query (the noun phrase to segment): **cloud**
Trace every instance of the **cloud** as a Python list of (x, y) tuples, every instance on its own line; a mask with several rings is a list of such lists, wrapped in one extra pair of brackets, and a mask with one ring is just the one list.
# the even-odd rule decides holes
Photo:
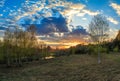
[(97, 12), (95, 12), (88, 10), (85, 9), (83, 10), (82, 11), (87, 14), (92, 16), (100, 14), (97, 10)]
[[(45, 7), (40, 6), (42, 7), (38, 7), (37, 5), (32, 5), (32, 7), (29, 7), (28, 5), (28, 10), (31, 9), (31, 11), (24, 11), (24, 13), (20, 15), (16, 16), (16, 20), (18, 20), (22, 17), (35, 14), (35, 12), (36, 14), (38, 10), (39, 11)], [(22, 11), (21, 9), (18, 9), (18, 12), (23, 12)], [(20, 14), (21, 13), (19, 13), (19, 14)]]
[[(48, 3), (48, 4), (44, 1), (35, 1), (37, 2), (33, 1), (31, 2), (35, 4), (31, 4), (30, 5), (31, 1), (26, 1), (23, 5), (22, 3), (22, 8), (20, 8), (16, 11), (18, 12), (14, 11), (14, 15), (12, 11), (10, 14), (11, 16), (15, 16), (16, 14), (15, 20), (16, 18), (16, 21), (20, 19), (21, 17), (33, 15), (37, 13), (37, 12), (41, 12), (39, 13), (40, 15), (38, 16), (48, 16), (46, 17), (51, 16), (52, 16), (51, 13), (52, 12), (48, 10), (55, 8), (57, 11), (57, 6), (59, 11), (61, 6), (61, 8), (64, 7), (68, 6), (71, 4), (60, 2), (62, 1), (57, 2), (56, 0), (50, 0), (52, 1), (49, 0)], [(82, 6), (81, 7), (82, 9)]]
[(86, 5), (80, 4), (71, 4), (73, 5), (69, 7), (72, 9), (75, 9), (80, 10), (86, 7), (84, 6)]
[(120, 5), (119, 5), (115, 3), (111, 3), (110, 5), (115, 11), (116, 9), (116, 13), (120, 16)]
[[(60, 16), (56, 14), (53, 14), (55, 13), (51, 10), (55, 10), (59, 11), (60, 15), (61, 13), (62, 15), (65, 19), (66, 22), (67, 20), (67, 26), (70, 31), (73, 30), (69, 27), (70, 25), (72, 20), (75, 15), (78, 16), (82, 17), (87, 14), (90, 15), (96, 15), (100, 13), (98, 11), (94, 12), (90, 10), (88, 10), (86, 9), (86, 5), (79, 3), (75, 4), (67, 1), (65, 0), (49, 0), (35, 1), (31, 1), (27, 0), (29, 1), (25, 1), (25, 3), (22, 3), (21, 7), (17, 10), (14, 10), (10, 11), (9, 16), (13, 19), (15, 23), (19, 25), (17, 22), (21, 20), (21, 18), (26, 17), (30, 17), (26, 19), (27, 23), (27, 24), (35, 24), (30, 22), (32, 21), (42, 23), (38, 21), (35, 20), (42, 18), (43, 16), (44, 18), (53, 17), (55, 16), (56, 18)], [(26, 23), (26, 22), (22, 21), (20, 22), (25, 23)], [(86, 20), (84, 17), (83, 20)]]
[[(63, 15), (59, 16), (58, 18), (54, 17), (48, 17), (44, 18), (39, 22), (42, 24), (36, 23), (34, 23), (37, 28), (37, 33), (41, 35), (47, 35), (58, 36), (58, 35), (62, 36), (62, 34), (58, 34), (61, 32), (61, 33), (64, 32), (62, 33), (67, 32), (68, 32), (68, 28), (64, 17), (61, 16)], [(23, 27), (27, 27), (27, 25), (31, 25), (29, 23), (26, 25), (26, 19), (27, 18), (23, 19), (18, 23), (21, 23)], [(32, 22), (30, 21), (28, 20), (28, 22)], [(59, 33), (57, 33), (58, 31)]]
[(65, 15), (70, 16), (74, 15), (80, 12), (79, 10), (67, 10)]
[(83, 21), (84, 19), (84, 21), (88, 19), (86, 18), (82, 18)]
[(77, 28), (75, 29), (73, 29), (71, 33), (73, 35), (80, 35), (80, 34), (84, 35), (88, 35), (87, 30), (86, 32), (86, 28), (85, 30), (84, 27), (80, 25), (75, 27)]
[(61, 13), (68, 16), (80, 13), (80, 11), (84, 9), (86, 6), (82, 4), (72, 4), (68, 6), (63, 6), (67, 8), (66, 9), (64, 12)]
[[(98, 11), (93, 11), (86, 9), (86, 5), (82, 4), (78, 3), (80, 4), (71, 4), (65, 8), (65, 9), (62, 13), (61, 11), (62, 15), (64, 15), (66, 17), (68, 25), (69, 30), (71, 31), (72, 29), (70, 26), (73, 18), (74, 16), (78, 16), (83, 17), (87, 14), (91, 16), (97, 15), (101, 13)], [(85, 20), (84, 18), (83, 20)], [(64, 7), (65, 7), (65, 6), (64, 5)]]
[(80, 4), (76, 4), (72, 3), (62, 0), (61, 1), (57, 0), (48, 0), (46, 4), (46, 1), (34, 1), (30, 2), (32, 1), (27, 1), (24, 3), (23, 3), (21, 8), (19, 8), (16, 12), (16, 10), (14, 11), (13, 9), (12, 13), (11, 11), (9, 15), (16, 18), (14, 18), (15, 20), (16, 21), (17, 21), (21, 18), (27, 16), (31, 16), (35, 14), (36, 14), (39, 19), (41, 16), (48, 17), (52, 16), (50, 17), (54, 16), (50, 14), (53, 13), (49, 10), (51, 9), (55, 9), (59, 11), (63, 16), (64, 14), (64, 17), (68, 20), (68, 24), (69, 23), (74, 15), (80, 16), (84, 16), (85, 14), (92, 15), (96, 15), (99, 13), (97, 12), (93, 12), (84, 8), (86, 8), (86, 5), (82, 4), (78, 3)]
[(108, 17), (107, 20), (111, 22), (112, 22), (112, 23), (117, 25), (119, 22), (111, 17)]
[(82, 17), (86, 14), (90, 15), (91, 16), (97, 15), (101, 13), (97, 11), (95, 12), (85, 9), (82, 9), (78, 14), (77, 12), (77, 16), (81, 16)]
[(82, 13), (84, 12), (80, 13), (82, 12), (78, 13), (77, 12), (77, 16), (81, 16), (81, 17), (85, 15), (87, 13)]

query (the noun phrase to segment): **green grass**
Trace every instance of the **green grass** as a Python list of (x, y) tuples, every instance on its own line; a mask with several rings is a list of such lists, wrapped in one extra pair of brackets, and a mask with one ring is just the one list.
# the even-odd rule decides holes
[(100, 64), (97, 63), (97, 59), (96, 56), (84, 55), (79, 55), (63, 56), (48, 60), (42, 62), (33, 62), (28, 64), (24, 64), (24, 66), (19, 68), (2, 68), (1, 66), (0, 71), (0, 81), (120, 81), (120, 55), (118, 54), (105, 54), (107, 55), (102, 55), (102, 63)]

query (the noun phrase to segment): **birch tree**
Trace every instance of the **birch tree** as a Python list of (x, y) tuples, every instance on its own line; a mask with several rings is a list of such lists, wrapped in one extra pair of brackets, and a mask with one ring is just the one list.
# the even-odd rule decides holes
[(107, 17), (105, 17), (101, 15), (97, 15), (95, 16), (94, 16), (89, 25), (89, 32), (91, 37), (93, 41), (94, 42), (98, 45), (97, 49), (98, 55), (98, 63), (101, 63), (100, 54), (100, 49), (99, 51), (100, 45), (100, 43), (104, 42), (105, 40), (108, 36), (109, 24), (106, 18)]

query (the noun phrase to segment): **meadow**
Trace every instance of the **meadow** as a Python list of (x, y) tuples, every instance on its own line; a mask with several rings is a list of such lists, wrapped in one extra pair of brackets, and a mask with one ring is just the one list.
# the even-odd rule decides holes
[(4, 68), (4, 65), (0, 66), (0, 81), (119, 81), (120, 79), (120, 54), (118, 53), (112, 53), (108, 54), (102, 54), (101, 57), (101, 62), (99, 65), (97, 61), (97, 56), (95, 55), (90, 55), (86, 54), (82, 55), (77, 55), (63, 56), (57, 57), (52, 59), (42, 60), (24, 63), (25, 64), (21, 67), (15, 68), (17, 67), (8, 68)]

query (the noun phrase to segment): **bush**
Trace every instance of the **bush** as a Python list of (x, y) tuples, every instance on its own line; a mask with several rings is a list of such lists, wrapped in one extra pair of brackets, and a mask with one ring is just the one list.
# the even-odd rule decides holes
[(113, 50), (113, 52), (119, 52), (119, 48), (117, 47), (116, 46)]

